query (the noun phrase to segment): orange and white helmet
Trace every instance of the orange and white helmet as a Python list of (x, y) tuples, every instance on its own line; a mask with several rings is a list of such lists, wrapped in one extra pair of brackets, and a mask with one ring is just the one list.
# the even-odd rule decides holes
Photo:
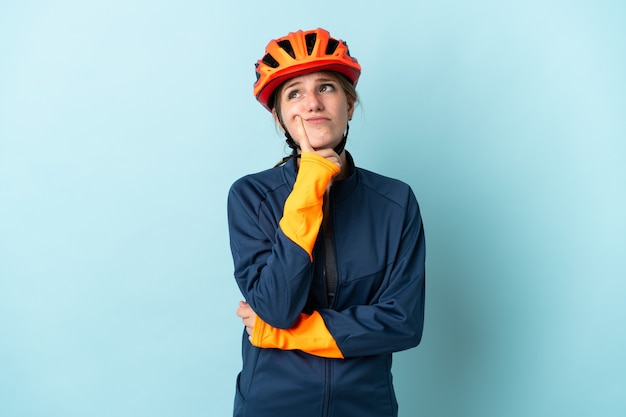
[(281, 84), (291, 78), (319, 71), (333, 71), (343, 74), (356, 86), (361, 72), (361, 67), (356, 59), (350, 56), (347, 44), (343, 41), (331, 37), (326, 30), (320, 28), (313, 30), (292, 32), (284, 37), (270, 41), (266, 47), (265, 54), (256, 64), (256, 73), (257, 79), (254, 85), (254, 94), (259, 102), (266, 108), (271, 111), (273, 104), (273, 93)]

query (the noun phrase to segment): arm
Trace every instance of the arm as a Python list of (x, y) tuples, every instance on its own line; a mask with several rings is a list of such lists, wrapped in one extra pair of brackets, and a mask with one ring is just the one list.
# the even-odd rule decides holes
[(228, 216), (232, 250), (235, 267), (235, 277), (243, 295), (259, 316), (277, 328), (290, 328), (298, 318), (307, 298), (312, 275), (311, 253), (322, 219), (322, 204), (324, 193), (331, 179), (339, 170), (337, 165), (314, 153), (303, 153), (298, 174), (293, 189), (286, 200), (279, 226), (273, 223), (272, 213), (263, 213), (261, 200), (266, 197), (250, 191), (253, 186), (248, 183), (234, 185), (229, 193), (228, 206)]
[(280, 221), (280, 228), (290, 239), (305, 250), (309, 256), (310, 261), (313, 261), (312, 252), (323, 218), (322, 210), (324, 194), (333, 176), (339, 172), (339, 167), (326, 159), (313, 153), (302, 153), (298, 175), (292, 191), (285, 203), (283, 216)]
[[(335, 357), (363, 356), (403, 350), (418, 345), (421, 339), (424, 317), (425, 270), (425, 247), (422, 223), (417, 203), (411, 192), (399, 254), (393, 265), (388, 284), (375, 304), (352, 306), (342, 311), (325, 309), (308, 316), (301, 316), (295, 326), (288, 330), (276, 329), (257, 318), (253, 329), (252, 342), (259, 347), (286, 349), (298, 349), (318, 356)], [(327, 349), (334, 344), (336, 349)]]
[(318, 312), (314, 312), (310, 315), (302, 313), (299, 318), (290, 329), (276, 329), (266, 323), (257, 316), (247, 303), (241, 301), (236, 313), (241, 319), (246, 328), (250, 341), (254, 346), (268, 348), (277, 348), (283, 350), (291, 350), (298, 349), (317, 356), (332, 358), (344, 358), (333, 338), (328, 332)]

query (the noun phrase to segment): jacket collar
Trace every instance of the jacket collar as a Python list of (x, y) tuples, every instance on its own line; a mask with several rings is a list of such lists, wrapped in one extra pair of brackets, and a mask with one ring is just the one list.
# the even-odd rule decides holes
[(348, 166), (348, 173), (346, 177), (338, 181), (334, 182), (330, 190), (331, 196), (332, 201), (339, 202), (345, 200), (350, 195), (357, 185), (358, 181), (358, 171), (355, 166), (353, 159), (351, 155), (348, 151), (345, 151), (346, 155), (346, 159)]

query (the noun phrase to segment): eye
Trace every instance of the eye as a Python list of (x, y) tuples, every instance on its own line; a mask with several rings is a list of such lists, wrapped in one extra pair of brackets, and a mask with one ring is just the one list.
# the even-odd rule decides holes
[(287, 100), (291, 100), (297, 98), (299, 95), (299, 91), (297, 90), (290, 90), (292, 91), (288, 91), (286, 95)]
[(321, 85), (319, 90), (320, 92), (333, 91), (335, 90), (335, 86), (334, 85), (329, 83), (326, 83)]

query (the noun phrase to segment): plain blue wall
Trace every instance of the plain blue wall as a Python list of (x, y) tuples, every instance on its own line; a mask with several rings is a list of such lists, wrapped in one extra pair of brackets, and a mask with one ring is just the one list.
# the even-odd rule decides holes
[(396, 356), (394, 370), (402, 417), (626, 416), (626, 209), (626, 28), (626, 7), (622, 1), (402, 1), (241, 2), (112, 0), (106, 1), (4, 1), (0, 3), (0, 415), (10, 417), (229, 416), (239, 364), (241, 324), (233, 314), (240, 296), (232, 278), (225, 209), (226, 191), (237, 177), (269, 167), (286, 152), (268, 113), (252, 99), (253, 67), (268, 40), (294, 30), (323, 27), (348, 42), (364, 68), (359, 88), (363, 103), (353, 122), (348, 147), (362, 167), (405, 180), (413, 187), (423, 210), (428, 246), (427, 320), (422, 345)]

